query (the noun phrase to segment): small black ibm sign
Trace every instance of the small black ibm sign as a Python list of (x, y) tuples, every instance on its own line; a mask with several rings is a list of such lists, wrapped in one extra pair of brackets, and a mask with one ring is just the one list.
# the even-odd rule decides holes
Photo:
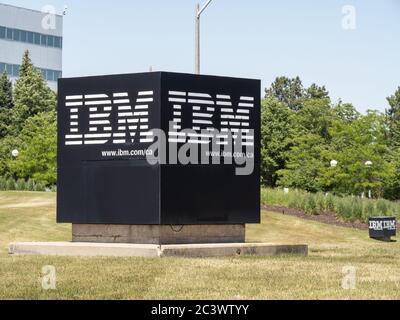
[(392, 217), (374, 217), (369, 219), (369, 229), (370, 237), (374, 239), (390, 240), (391, 237), (395, 237), (396, 236), (397, 224), (396, 218)]

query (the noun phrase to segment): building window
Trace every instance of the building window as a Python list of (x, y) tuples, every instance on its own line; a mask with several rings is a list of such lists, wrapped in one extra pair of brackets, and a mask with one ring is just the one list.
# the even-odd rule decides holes
[(20, 66), (18, 65), (13, 65), (13, 75), (14, 77), (18, 77), (19, 76)]
[(59, 37), (55, 37), (54, 40), (54, 46), (57, 48), (61, 48), (61, 38)]
[(47, 36), (45, 35), (41, 35), (41, 45), (43, 46), (47, 46)]
[(20, 41), (21, 34), (20, 30), (14, 29), (13, 34), (13, 40), (16, 41)]
[(1, 26), (0, 27), (0, 39), (4, 39), (6, 36), (6, 28)]
[(41, 44), (41, 35), (38, 33), (34, 33), (34, 44), (39, 45)]
[(34, 42), (34, 37), (33, 32), (28, 32), (27, 35), (28, 35), (28, 39), (27, 39), (29, 43), (33, 44)]
[(22, 42), (26, 42), (27, 40), (27, 32), (22, 30), (21, 33), (21, 40)]
[(23, 30), (8, 28), (0, 25), (0, 39), (4, 39), (16, 41), (21, 42), (26, 42), (37, 45), (52, 47), (58, 48), (62, 49), (62, 37), (52, 36)]
[(49, 47), (53, 47), (54, 45), (54, 37), (52, 36), (48, 36), (47, 40), (47, 44)]
[(6, 64), (6, 71), (8, 75), (12, 75), (12, 65), (10, 64)]
[[(20, 72), (20, 65), (9, 64), (3, 63), (0, 62), (0, 75), (4, 73), (5, 72), (10, 76), (14, 77), (18, 77)], [(46, 81), (51, 81), (55, 82), (56, 81), (63, 76), (61, 71), (46, 69), (42, 69), (38, 68), (39, 72), (41, 72), (41, 73), (43, 77)]]
[(6, 29), (6, 35), (7, 39), (12, 40), (13, 38), (13, 29), (7, 28)]

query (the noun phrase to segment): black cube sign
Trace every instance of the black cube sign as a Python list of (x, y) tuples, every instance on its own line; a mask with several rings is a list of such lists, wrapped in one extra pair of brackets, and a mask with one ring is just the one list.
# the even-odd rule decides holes
[(58, 196), (57, 215), (59, 223), (88, 224), (167, 225), (260, 223), (260, 81), (245, 79), (157, 72), (151, 73), (63, 79), (59, 79), (58, 94)]
[(370, 237), (374, 239), (383, 240), (390, 240), (391, 237), (395, 237), (397, 228), (396, 223), (397, 223), (396, 218), (392, 217), (375, 217), (369, 219), (369, 229)]

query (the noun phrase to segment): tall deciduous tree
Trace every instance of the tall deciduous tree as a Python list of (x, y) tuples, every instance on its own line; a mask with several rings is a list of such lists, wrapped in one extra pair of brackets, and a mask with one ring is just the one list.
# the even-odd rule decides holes
[(387, 98), (390, 107), (387, 111), (387, 118), (389, 129), (389, 133), (391, 145), (396, 147), (400, 147), (400, 86), (395, 93), (391, 96)]
[(21, 131), (26, 120), (31, 117), (43, 112), (47, 112), (55, 110), (56, 100), (55, 94), (47, 85), (40, 72), (32, 63), (28, 51), (26, 51), (24, 55), (18, 80), (16, 82), (14, 92), (14, 97), (15, 105), (13, 115), (13, 133), (16, 134)]
[(36, 182), (46, 185), (52, 185), (56, 183), (56, 161), (57, 139), (57, 131), (56, 114), (53, 110), (49, 112), (40, 113), (35, 116), (30, 118), (26, 121), (23, 129), (17, 138), (18, 147), (20, 154), (17, 159), (9, 161), (8, 166), (13, 174), (20, 178), (27, 179), (31, 178)]
[(286, 164), (287, 157), (292, 144), (291, 140), (294, 134), (294, 123), (293, 121), (294, 113), (280, 102), (273, 98), (266, 98), (262, 104), (262, 138), (261, 142), (262, 146), (262, 183), (267, 186), (275, 187), (278, 179), (277, 171), (284, 169)]

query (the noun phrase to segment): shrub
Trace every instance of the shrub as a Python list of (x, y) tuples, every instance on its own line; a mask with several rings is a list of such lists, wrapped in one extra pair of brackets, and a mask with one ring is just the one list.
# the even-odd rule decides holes
[(351, 202), (352, 206), (351, 217), (350, 215), (349, 219), (354, 221), (357, 220), (361, 220), (363, 216), (363, 201), (359, 198), (352, 198)]
[(5, 191), (7, 188), (7, 181), (4, 177), (0, 177), (0, 189), (1, 191)]
[(16, 186), (15, 181), (11, 178), (9, 178), (6, 183), (6, 190), (11, 191), (12, 191), (16, 190)]
[(24, 180), (20, 179), (15, 183), (15, 189), (18, 191), (25, 191), (27, 188), (26, 182)]
[(29, 191), (33, 191), (35, 190), (35, 186), (34, 182), (30, 179), (29, 179), (26, 184), (26, 190)]
[(290, 191), (287, 195), (283, 190), (263, 189), (262, 194), (262, 203), (266, 204), (287, 206), (291, 208), (301, 210), (309, 214), (315, 215), (326, 210), (335, 214), (345, 220), (352, 221), (362, 220), (367, 221), (369, 217), (373, 216), (388, 215), (392, 215), (400, 217), (400, 202), (392, 202), (382, 199), (377, 200), (363, 199), (356, 197), (341, 197), (330, 194), (326, 195), (322, 193), (313, 194), (302, 191)]
[(335, 209), (335, 197), (333, 195), (329, 194), (326, 196), (325, 205), (326, 210), (333, 212)]
[(309, 194), (306, 198), (306, 206), (305, 211), (310, 214), (315, 215), (319, 214), (320, 211), (319, 210), (317, 205), (316, 196)]
[(377, 215), (382, 216), (387, 216), (389, 207), (388, 209), (387, 201), (381, 199), (377, 201), (376, 206), (378, 213)]
[(366, 200), (363, 211), (363, 215), (364, 221), (366, 221), (371, 217), (375, 215), (375, 206), (373, 201), (369, 200), (367, 202)]
[(38, 192), (42, 192), (46, 191), (45, 185), (44, 187), (42, 184), (38, 183), (36, 185), (35, 183), (34, 190), (34, 191)]

